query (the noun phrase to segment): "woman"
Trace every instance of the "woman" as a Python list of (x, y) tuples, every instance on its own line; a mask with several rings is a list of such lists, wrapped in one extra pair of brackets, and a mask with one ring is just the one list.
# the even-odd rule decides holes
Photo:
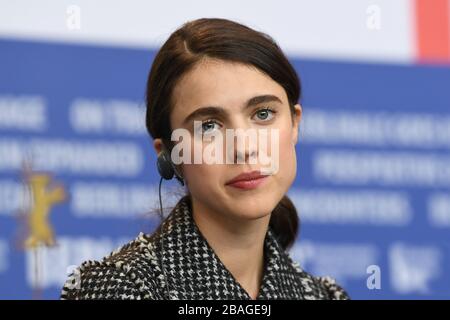
[[(302, 111), (300, 104), (300, 82), (295, 71), (278, 46), (270, 37), (233, 21), (207, 18), (188, 22), (173, 33), (161, 48), (154, 60), (148, 79), (146, 124), (159, 157), (159, 171), (164, 176), (164, 170), (173, 168), (176, 177), (186, 188), (186, 195), (180, 199), (170, 214), (152, 235), (142, 234), (100, 261), (87, 261), (75, 270), (64, 286), (61, 298), (66, 299), (295, 299), (349, 299), (347, 293), (329, 277), (315, 277), (302, 270), (288, 255), (288, 250), (295, 241), (298, 227), (297, 211), (285, 194), (295, 179), (297, 165), (295, 148)], [(255, 159), (268, 150), (262, 147), (253, 147), (223, 146), (205, 136), (221, 133), (231, 129), (269, 129), (278, 134), (268, 139), (275, 143), (268, 154), (272, 158), (278, 157), (279, 166), (266, 171)], [(208, 163), (192, 161), (192, 153), (198, 152), (195, 142), (203, 148), (213, 145), (235, 162)], [(173, 132), (182, 130), (184, 137), (183, 162), (173, 161), (174, 150), (179, 144), (173, 138)]]

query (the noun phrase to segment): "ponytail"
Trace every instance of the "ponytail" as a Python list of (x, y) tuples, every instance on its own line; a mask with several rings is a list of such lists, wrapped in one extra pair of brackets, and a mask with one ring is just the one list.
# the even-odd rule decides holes
[(280, 201), (277, 205), (272, 212), (269, 224), (282, 248), (286, 251), (294, 244), (297, 237), (300, 222), (298, 216), (297, 211), (294, 205), (286, 194)]

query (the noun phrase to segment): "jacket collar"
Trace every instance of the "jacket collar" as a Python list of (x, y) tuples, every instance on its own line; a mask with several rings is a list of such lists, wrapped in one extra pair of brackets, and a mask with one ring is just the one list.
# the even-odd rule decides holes
[[(252, 299), (225, 266), (210, 246), (193, 219), (191, 205), (189, 198), (184, 196), (177, 204), (155, 233), (155, 240), (160, 244), (162, 261), (165, 271), (165, 277), (167, 281), (172, 299)], [(304, 294), (299, 277), (299, 270), (295, 268), (293, 262), (278, 242), (271, 227), (269, 225), (264, 242), (265, 267), (262, 281), (257, 299), (300, 299)]]

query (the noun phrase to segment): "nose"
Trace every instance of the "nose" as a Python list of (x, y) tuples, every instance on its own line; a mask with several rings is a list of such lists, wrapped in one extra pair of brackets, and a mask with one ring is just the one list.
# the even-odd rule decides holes
[(233, 161), (233, 163), (242, 164), (250, 164), (248, 163), (256, 164), (258, 153), (258, 145), (257, 134), (256, 129), (247, 129), (243, 130), (234, 130), (234, 140), (233, 147), (230, 151)]
[(251, 159), (256, 159), (256, 151), (249, 152), (247, 151), (243, 152), (237, 151), (236, 150), (235, 163), (247, 164), (252, 163)]

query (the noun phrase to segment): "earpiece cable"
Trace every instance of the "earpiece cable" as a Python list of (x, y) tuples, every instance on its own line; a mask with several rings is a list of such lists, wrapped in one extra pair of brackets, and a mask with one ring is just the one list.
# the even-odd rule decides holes
[(163, 224), (164, 218), (162, 202), (161, 197), (161, 187), (163, 179), (163, 177), (161, 177), (159, 185), (159, 195), (160, 209), (161, 229), (160, 238), (161, 236), (161, 265), (164, 277), (165, 284), (167, 293), (168, 299), (171, 300), (169, 286), (164, 266), (163, 255), (164, 257), (164, 236), (162, 224)]

